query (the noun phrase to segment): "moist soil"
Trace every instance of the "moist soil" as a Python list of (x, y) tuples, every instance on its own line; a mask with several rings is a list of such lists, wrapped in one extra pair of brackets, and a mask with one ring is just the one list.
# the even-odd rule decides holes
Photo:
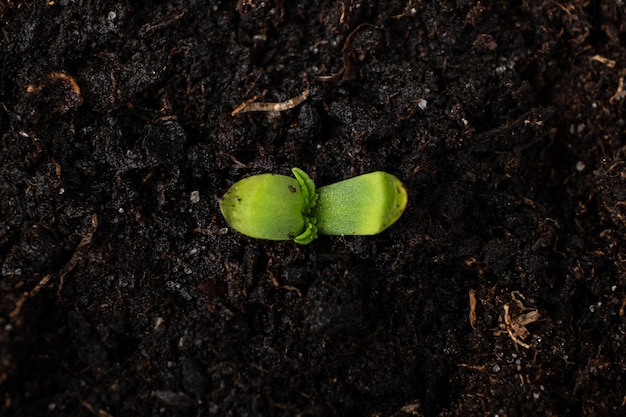
[[(540, 1), (260, 1), (5, 1), (0, 2), (0, 414), (6, 416), (621, 416), (626, 414), (626, 171), (625, 124), (626, 6), (620, 0)], [(267, 172), (289, 175), (292, 166), (303, 168), (319, 186), (381, 169), (402, 179), (410, 195), (406, 211), (396, 224), (377, 236), (322, 236), (310, 245), (250, 239), (230, 229), (219, 212), (219, 197), (239, 178)]]

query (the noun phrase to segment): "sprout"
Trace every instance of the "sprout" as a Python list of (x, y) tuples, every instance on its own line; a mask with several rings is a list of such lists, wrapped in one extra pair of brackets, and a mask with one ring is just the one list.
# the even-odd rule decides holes
[(274, 174), (264, 174), (248, 177), (237, 182), (226, 192), (220, 201), (220, 208), (228, 224), (241, 233), (254, 238), (274, 240), (286, 240), (291, 239), (300, 244), (310, 244), (319, 234), (332, 235), (373, 235), (381, 232), (394, 223), (402, 215), (407, 203), (407, 192), (400, 180), (393, 175), (380, 171), (369, 173), (322, 187), (316, 191), (314, 183), (305, 172), (297, 168), (292, 168), (295, 178)]

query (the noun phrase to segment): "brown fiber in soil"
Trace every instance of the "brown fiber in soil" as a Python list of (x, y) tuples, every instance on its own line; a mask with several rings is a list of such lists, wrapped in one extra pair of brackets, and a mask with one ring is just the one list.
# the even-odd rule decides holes
[[(2, 0), (0, 8), (0, 416), (561, 416), (621, 416), (626, 414), (626, 124), (624, 118), (626, 63), (626, 7), (622, 1), (284, 1), (30, 1)], [(380, 235), (367, 237), (322, 237), (309, 246), (249, 239), (229, 229), (219, 212), (218, 198), (237, 179), (266, 171), (287, 175), (293, 165), (306, 170), (319, 186), (378, 169), (401, 177), (410, 193), (408, 209), (398, 223)], [(255, 102), (286, 103), (278, 112), (232, 112), (255, 97)]]

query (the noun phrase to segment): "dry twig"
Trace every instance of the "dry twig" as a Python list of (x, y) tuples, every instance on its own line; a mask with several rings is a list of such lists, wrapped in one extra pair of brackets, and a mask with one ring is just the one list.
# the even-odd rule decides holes
[(291, 109), (297, 106), (306, 100), (309, 96), (310, 90), (307, 88), (299, 95), (282, 102), (255, 102), (258, 96), (253, 97), (253, 98), (242, 103), (231, 112), (231, 116), (234, 116), (239, 113), (259, 111), (264, 112), (279, 112)]

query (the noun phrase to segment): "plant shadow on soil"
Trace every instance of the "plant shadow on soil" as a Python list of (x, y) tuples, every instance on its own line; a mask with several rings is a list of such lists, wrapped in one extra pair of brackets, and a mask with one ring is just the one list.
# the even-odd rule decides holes
[[(401, 1), (287, 2), (271, 1), (158, 1), (136, 6), (126, 2), (1, 2), (0, 159), (0, 414), (7, 416), (209, 416), (405, 416), (617, 416), (625, 414), (625, 234), (626, 166), (624, 159), (624, 4), (614, 1), (583, 2)], [(307, 246), (250, 239), (229, 230), (219, 212), (218, 198), (237, 179), (266, 171), (288, 175), (294, 165), (307, 171), (319, 186), (380, 169), (401, 177), (409, 192), (408, 209), (398, 223), (378, 236), (321, 238)], [(276, 112), (231, 112), (244, 102), (286, 103), (308, 91), (305, 101)]]

